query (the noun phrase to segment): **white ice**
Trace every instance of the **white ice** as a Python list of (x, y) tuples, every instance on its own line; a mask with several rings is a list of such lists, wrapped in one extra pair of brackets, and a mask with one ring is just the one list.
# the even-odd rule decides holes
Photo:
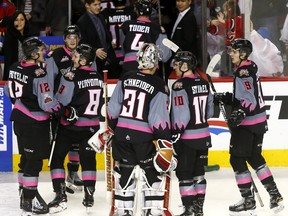
[[(233, 172), (231, 168), (221, 168), (220, 170), (206, 173), (207, 185), (207, 193), (204, 208), (204, 216), (224, 216), (229, 215), (228, 209), (229, 205), (234, 204), (241, 199), (240, 194), (237, 188)], [(19, 208), (19, 203), (17, 177), (17, 173), (0, 173), (0, 216), (21, 216), (21, 211)], [(108, 216), (109, 214), (110, 207), (106, 200), (106, 189), (103, 171), (99, 171), (97, 177), (98, 179), (94, 196), (95, 202), (88, 215), (93, 216)], [(284, 206), (286, 203), (286, 208), (276, 216), (288, 216), (288, 189), (287, 185), (288, 175), (288, 167), (270, 167), (271, 170), (275, 178), (276, 183), (284, 199)], [(54, 215), (56, 216), (83, 216), (87, 215), (86, 209), (82, 204), (83, 192), (79, 192), (75, 194), (68, 194), (68, 207), (66, 211)], [(54, 197), (50, 176), (49, 172), (42, 172), (40, 176), (39, 189), (40, 193), (47, 203), (51, 201)], [(260, 194), (265, 206), (261, 208), (258, 201), (257, 203), (257, 210), (258, 216), (271, 216), (275, 214), (269, 209), (269, 195), (253, 173), (254, 180), (258, 188)], [(178, 187), (178, 182), (173, 172), (172, 176), (171, 193), (171, 210), (176, 216), (182, 212), (181, 202)]]

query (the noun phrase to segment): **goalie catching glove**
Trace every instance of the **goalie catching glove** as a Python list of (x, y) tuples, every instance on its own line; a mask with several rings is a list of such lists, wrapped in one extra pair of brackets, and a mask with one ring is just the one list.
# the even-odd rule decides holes
[(159, 173), (163, 173), (173, 171), (177, 166), (178, 161), (177, 160), (173, 155), (173, 147), (172, 143), (166, 140), (158, 139), (157, 141), (153, 141), (156, 148), (156, 154), (153, 159), (153, 163), (155, 168)]
[(109, 147), (110, 140), (111, 140), (114, 134), (114, 133), (111, 128), (105, 129), (101, 129), (101, 128), (88, 140), (88, 144), (92, 147), (94, 151), (98, 153), (102, 153), (104, 151), (105, 147), (105, 146)]

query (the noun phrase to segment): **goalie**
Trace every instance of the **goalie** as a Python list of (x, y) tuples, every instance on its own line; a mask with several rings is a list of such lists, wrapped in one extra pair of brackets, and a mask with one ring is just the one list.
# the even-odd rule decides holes
[[(163, 187), (164, 178), (161, 174), (174, 169), (177, 163), (173, 155), (172, 142), (166, 141), (171, 139), (170, 128), (170, 120), (168, 108), (169, 100), (168, 88), (160, 78), (154, 75), (158, 66), (158, 62), (161, 58), (161, 52), (156, 45), (144, 43), (137, 54), (137, 60), (139, 64), (139, 70), (125, 73), (119, 80), (112, 95), (108, 105), (109, 125), (111, 129), (97, 135), (99, 140), (95, 140), (95, 150), (101, 150), (114, 130), (114, 136), (112, 144), (112, 150), (113, 159), (118, 162), (115, 171), (115, 212), (112, 212), (113, 215), (137, 215), (137, 202), (136, 197), (142, 197), (141, 214), (150, 215), (164, 215), (165, 210), (163, 206), (165, 189)], [(138, 190), (141, 194), (137, 194)]]

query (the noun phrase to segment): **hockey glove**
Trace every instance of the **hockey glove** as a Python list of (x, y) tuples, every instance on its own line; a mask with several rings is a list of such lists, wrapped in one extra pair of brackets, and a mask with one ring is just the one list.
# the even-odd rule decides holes
[(110, 142), (114, 134), (114, 132), (109, 128), (107, 129), (100, 129), (88, 140), (88, 144), (92, 147), (94, 151), (98, 153), (102, 153), (104, 151), (105, 147), (110, 147)]
[(228, 92), (224, 93), (215, 93), (214, 95), (214, 99), (213, 101), (216, 106), (220, 106), (219, 105), (221, 102), (228, 105), (231, 105), (233, 100), (233, 94)]
[(171, 141), (173, 144), (173, 152), (176, 157), (180, 151), (180, 145), (181, 145), (179, 141), (181, 136), (181, 135), (182, 134), (178, 133), (173, 135), (172, 134)]
[(77, 110), (74, 107), (68, 106), (65, 108), (65, 112), (64, 115), (66, 120), (71, 124), (72, 124), (76, 123), (78, 119), (79, 119)]
[(232, 112), (229, 119), (228, 118), (228, 123), (229, 127), (234, 128), (240, 125), (243, 120), (244, 120), (246, 116), (245, 112), (241, 109), (236, 110), (232, 111)]
[(166, 140), (158, 139), (159, 140), (155, 141), (154, 142), (156, 149), (156, 154), (153, 159), (153, 163), (155, 168), (159, 173), (163, 173), (168, 172), (174, 170), (177, 166), (177, 160), (173, 155), (173, 150), (172, 143)]

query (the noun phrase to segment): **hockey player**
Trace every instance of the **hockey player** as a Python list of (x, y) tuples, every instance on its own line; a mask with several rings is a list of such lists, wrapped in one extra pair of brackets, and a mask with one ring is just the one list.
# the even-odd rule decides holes
[(10, 119), (14, 124), (14, 132), (17, 137), (18, 149), (21, 156), (19, 165), (18, 178), (20, 197), (20, 206), (23, 210), (22, 216), (38, 214), (45, 214), (49, 212), (49, 208), (38, 192), (37, 188), (39, 175), (43, 164), (43, 159), (48, 159), (50, 150), (49, 133), (49, 121), (50, 123), (49, 113), (60, 112), (61, 106), (53, 97), (53, 90), (49, 84), (44, 62), (44, 55), (46, 52), (46, 46), (39, 38), (33, 37), (25, 40), (22, 46), (26, 60), (12, 65), (9, 71), (9, 78), (5, 90), (14, 104)]
[(195, 71), (197, 63), (196, 57), (191, 52), (185, 51), (177, 52), (173, 60), (173, 68), (179, 78), (172, 86), (171, 98), (172, 102), (171, 107), (171, 112), (172, 136), (175, 142), (174, 147), (178, 161), (178, 165), (176, 169), (176, 175), (179, 181), (179, 189), (184, 210), (181, 216), (203, 216), (203, 207), (206, 191), (206, 183), (204, 166), (207, 166), (208, 160), (208, 150), (211, 146), (211, 139), (209, 131), (208, 119), (212, 117), (214, 113), (213, 97), (210, 91), (209, 84), (208, 82), (196, 76)]
[(91, 66), (95, 59), (95, 49), (85, 44), (81, 44), (76, 49), (72, 57), (74, 68), (73, 70), (69, 70), (62, 76), (58, 91), (55, 96), (68, 110), (74, 113), (67, 118), (61, 118), (51, 165), (51, 175), (53, 184), (53, 188), (56, 193), (55, 199), (49, 203), (50, 213), (54, 213), (62, 211), (67, 208), (67, 196), (65, 193), (65, 172), (63, 164), (65, 158), (73, 143), (79, 143), (79, 147), (80, 163), (82, 167), (82, 178), (84, 186), (84, 198), (82, 203), (85, 207), (89, 208), (94, 205), (94, 200), (93, 195), (95, 190), (96, 178), (96, 166), (95, 151), (89, 146), (87, 142), (94, 132), (99, 130), (99, 121), (100, 109), (103, 104), (103, 79)]
[[(143, 179), (144, 185), (138, 197), (143, 197), (143, 201), (141, 210), (143, 215), (163, 215), (163, 211), (164, 192), (161, 188), (161, 177), (159, 171), (167, 172), (175, 166), (172, 156), (172, 147), (171, 143), (165, 140), (170, 140), (170, 121), (168, 107), (169, 102), (168, 89), (163, 80), (156, 76), (154, 76), (159, 60), (161, 60), (160, 51), (156, 45), (144, 43), (137, 54), (137, 61), (139, 64), (139, 70), (125, 73), (119, 80), (108, 104), (109, 126), (114, 132), (116, 142), (112, 142), (113, 157), (119, 164), (116, 169), (115, 182), (115, 215), (124, 215), (128, 216), (136, 215), (135, 208), (137, 202), (136, 198), (136, 183), (139, 179)], [(166, 164), (161, 158), (161, 150), (166, 150), (171, 152)], [(141, 171), (140, 177), (138, 176), (137, 169), (140, 165)], [(156, 150), (152, 140), (157, 140), (156, 144), (158, 151)]]
[(144, 43), (153, 43), (157, 45), (163, 51), (163, 55), (162, 60), (164, 62), (168, 61), (171, 56), (171, 50), (162, 44), (162, 40), (167, 37), (164, 29), (160, 25), (155, 23), (150, 20), (150, 16), (152, 11), (152, 4), (150, 0), (138, 0), (135, 4), (135, 9), (137, 13), (138, 17), (136, 20), (133, 20), (124, 22), (121, 28), (120, 38), (123, 50), (125, 54), (124, 59), (123, 68), (123, 72), (125, 72), (133, 70), (137, 71), (138, 69), (137, 57), (136, 55), (140, 48)]
[(283, 208), (283, 199), (277, 187), (272, 174), (267, 165), (262, 153), (262, 144), (264, 133), (268, 130), (264, 100), (260, 81), (257, 70), (257, 64), (247, 59), (252, 51), (252, 45), (250, 41), (245, 39), (240, 38), (232, 42), (229, 54), (236, 69), (234, 73), (233, 93), (219, 93), (214, 95), (214, 103), (219, 104), (219, 101), (232, 106), (232, 112), (228, 120), (228, 125), (231, 131), (230, 148), (230, 163), (235, 173), (236, 181), (242, 197), (242, 200), (236, 204), (229, 207), (230, 215), (238, 215), (243, 212), (248, 214), (253, 215), (256, 207), (253, 191), (251, 190), (252, 180), (251, 174), (248, 169), (247, 162), (254, 169), (258, 177), (270, 196), (270, 207), (275, 212), (280, 212)]
[(132, 6), (126, 6), (126, 0), (113, 0), (112, 3), (113, 1), (114, 8), (108, 8), (104, 9), (101, 13), (102, 13), (109, 28), (110, 32), (112, 36), (112, 45), (114, 49), (116, 56), (117, 64), (113, 64), (113, 68), (110, 69), (109, 74), (109, 78), (119, 78), (120, 75), (122, 70), (122, 66), (124, 58), (124, 53), (121, 46), (120, 39), (120, 28), (123, 23), (124, 22), (128, 20), (134, 20), (136, 19), (136, 15)]
[[(64, 31), (63, 38), (65, 43), (63, 47), (60, 47), (49, 53), (46, 60), (47, 66), (48, 77), (50, 78), (50, 82), (54, 84), (54, 92), (58, 91), (59, 84), (63, 73), (64, 73), (72, 67), (73, 67), (72, 54), (75, 50), (80, 40), (81, 36), (79, 29), (76, 25), (68, 25)], [(67, 165), (68, 169), (67, 182), (67, 192), (74, 192), (74, 190), (82, 190), (83, 185), (83, 181), (79, 177), (77, 172), (79, 167), (79, 156), (78, 152), (79, 148), (79, 144), (73, 142), (71, 150), (68, 154), (68, 159), (69, 161)], [(51, 119), (54, 127), (55, 128), (58, 121), (57, 119)]]

